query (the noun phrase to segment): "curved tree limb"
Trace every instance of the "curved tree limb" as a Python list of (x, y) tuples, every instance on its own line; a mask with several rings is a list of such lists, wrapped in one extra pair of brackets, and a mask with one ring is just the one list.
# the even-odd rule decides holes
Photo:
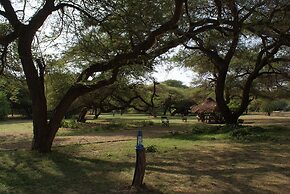
[(18, 27), (22, 24), (19, 20), (13, 7), (12, 6), (11, 1), (9, 0), (2, 0), (0, 3), (3, 7), (5, 11), (1, 11), (0, 14), (6, 18), (13, 27), (15, 29), (20, 28)]
[(147, 38), (136, 46), (135, 47), (132, 52), (120, 54), (116, 55), (115, 57), (106, 63), (97, 63), (92, 65), (82, 72), (78, 79), (78, 81), (85, 80), (89, 77), (94, 73), (99, 71), (112, 69), (116, 67), (121, 66), (128, 64), (132, 60), (136, 59), (137, 57), (141, 55), (145, 55), (145, 53), (144, 52), (151, 48), (156, 42), (157, 38), (166, 32), (170, 30), (175, 29), (180, 18), (182, 14), (183, 4), (184, 2), (181, 0), (175, 0), (175, 8), (174, 13), (171, 19), (149, 34)]

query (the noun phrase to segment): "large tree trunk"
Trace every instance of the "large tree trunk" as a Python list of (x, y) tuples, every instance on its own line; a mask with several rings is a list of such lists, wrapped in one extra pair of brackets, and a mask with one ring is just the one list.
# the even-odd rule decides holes
[(237, 124), (238, 122), (238, 118), (246, 111), (250, 101), (249, 99), (250, 97), (250, 92), (253, 81), (258, 76), (257, 72), (253, 72), (247, 79), (247, 80), (243, 88), (242, 95), (241, 103), (238, 110), (233, 112), (231, 112), (226, 103), (226, 101), (223, 96), (224, 94), (225, 81), (226, 77), (224, 73), (221, 73), (219, 77), (217, 79), (216, 86), (215, 90), (217, 103), (221, 112), (221, 113), (224, 118), (226, 123), (229, 124)]
[(77, 121), (80, 122), (85, 123), (86, 121), (85, 117), (89, 109), (87, 107), (83, 107), (85, 108), (82, 108), (79, 114)]
[(18, 44), (18, 50), (21, 61), (26, 78), (27, 83), (32, 103), (33, 134), (32, 149), (42, 153), (50, 152), (55, 135), (65, 114), (69, 107), (76, 98), (80, 95), (82, 91), (75, 87), (71, 87), (69, 91), (61, 101), (61, 102), (54, 112), (52, 118), (48, 121), (47, 108), (47, 102), (45, 94), (44, 77), (45, 68), (45, 64), (38, 60), (34, 62), (31, 50), (32, 43), (33, 37), (33, 33), (31, 33), (29, 28), (26, 25), (23, 29), (23, 34), (19, 37)]
[(33, 37), (28, 33), (23, 33), (24, 35), (19, 37), (18, 50), (21, 61), (26, 78), (30, 94), (32, 101), (33, 135), (34, 135), (32, 145), (32, 149), (41, 152), (46, 152), (50, 151), (50, 147), (47, 143), (47, 138), (48, 140), (50, 130), (47, 119), (47, 109), (45, 93), (44, 84), (44, 67), (40, 67), (36, 68), (36, 64), (34, 63), (33, 58), (31, 51), (31, 44)]
[(98, 119), (98, 118), (101, 113), (101, 108), (96, 108), (95, 106), (94, 111), (94, 119)]
[(215, 91), (216, 96), (216, 100), (219, 110), (224, 118), (226, 124), (237, 124), (238, 120), (239, 115), (238, 117), (237, 115), (232, 113), (227, 104), (224, 96), (225, 88), (225, 82), (227, 73), (227, 69), (228, 69), (226, 65), (221, 65), (219, 69), (218, 68), (219, 72), (216, 82)]

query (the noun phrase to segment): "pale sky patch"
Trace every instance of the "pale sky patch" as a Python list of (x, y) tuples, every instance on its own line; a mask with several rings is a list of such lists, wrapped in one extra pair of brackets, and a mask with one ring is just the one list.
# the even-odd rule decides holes
[(153, 68), (157, 71), (153, 73), (153, 77), (156, 78), (157, 81), (160, 82), (171, 79), (173, 80), (177, 80), (182, 81), (185, 85), (190, 86), (193, 79), (196, 75), (193, 71), (188, 68), (182, 67), (177, 67), (169, 68), (163, 65), (158, 65)]

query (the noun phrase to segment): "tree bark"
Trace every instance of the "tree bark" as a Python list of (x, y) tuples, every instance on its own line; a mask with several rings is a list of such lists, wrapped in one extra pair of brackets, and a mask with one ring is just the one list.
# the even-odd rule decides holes
[(94, 119), (98, 119), (98, 118), (101, 113), (101, 108), (95, 107), (94, 105)]
[(89, 108), (86, 107), (82, 108), (81, 112), (79, 114), (77, 121), (80, 122), (85, 123), (86, 121), (85, 117), (88, 111), (88, 109)]
[(225, 82), (227, 74), (228, 68), (229, 67), (225, 64), (220, 64), (218, 71), (219, 74), (218, 74), (216, 82), (215, 91), (216, 96), (216, 100), (219, 110), (223, 116), (226, 124), (236, 124), (238, 120), (238, 117), (230, 111), (230, 110), (225, 100), (224, 94), (225, 88)]
[(138, 188), (142, 187), (143, 183), (144, 175), (145, 175), (146, 161), (145, 150), (144, 148), (140, 150), (137, 150), (136, 148), (136, 162), (134, 175), (132, 183), (132, 187), (133, 186), (137, 188)]
[(18, 44), (18, 51), (19, 55), (23, 68), (26, 78), (26, 80), (29, 90), (32, 101), (32, 108), (33, 116), (32, 114), (33, 122), (33, 133), (34, 135), (32, 143), (32, 149), (37, 150), (41, 152), (46, 152), (50, 151), (50, 149), (46, 142), (49, 135), (49, 128), (47, 120), (47, 109), (45, 93), (43, 75), (43, 69), (39, 68), (39, 72), (34, 64), (33, 57), (31, 51), (31, 45), (33, 38), (33, 36), (26, 25), (23, 29), (23, 34), (19, 37)]

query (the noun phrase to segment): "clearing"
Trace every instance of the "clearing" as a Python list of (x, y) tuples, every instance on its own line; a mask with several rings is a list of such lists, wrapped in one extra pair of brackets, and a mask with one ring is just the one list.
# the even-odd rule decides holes
[[(82, 124), (73, 129), (61, 129), (56, 139), (52, 154), (44, 155), (29, 151), (31, 136), (31, 121), (14, 120), (0, 123), (0, 169), (0, 193), (65, 193), (69, 194), (76, 193), (172, 193), (290, 193), (290, 138), (289, 117), (244, 116), (245, 125), (265, 126), (265, 131), (257, 135), (250, 141), (238, 141), (230, 138), (227, 132), (200, 134), (190, 133), (194, 127), (210, 127), (196, 125), (196, 120), (192, 118), (185, 123), (178, 118), (170, 118), (170, 127), (161, 126), (160, 119), (156, 119), (146, 116), (132, 116), (128, 115), (113, 117), (108, 115), (98, 120), (93, 120), (86, 124)], [(140, 128), (144, 131), (144, 147), (151, 148), (147, 154), (147, 167), (144, 181), (146, 186), (143, 190), (137, 191), (130, 187), (134, 171), (135, 155), (134, 151), (136, 131)]]

